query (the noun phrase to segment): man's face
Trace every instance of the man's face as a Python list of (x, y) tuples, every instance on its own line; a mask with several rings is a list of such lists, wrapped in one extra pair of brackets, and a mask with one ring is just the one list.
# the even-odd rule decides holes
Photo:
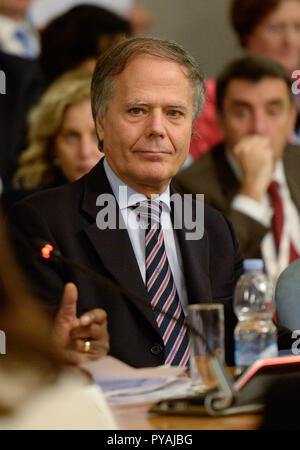
[(235, 79), (229, 82), (224, 97), (222, 111), (219, 115), (219, 122), (228, 148), (232, 149), (243, 137), (255, 135), (269, 137), (274, 152), (274, 161), (281, 157), (287, 141), (293, 129), (295, 121), (295, 109), (291, 102), (289, 95), (287, 86), (283, 80), (278, 78), (264, 78), (260, 81), (254, 82), (242, 79)]
[(140, 55), (131, 60), (123, 71), (115, 77), (113, 93), (106, 112), (103, 118), (98, 118), (98, 130), (101, 138), (104, 142), (104, 152), (109, 164), (116, 174), (127, 184), (136, 190), (148, 196), (155, 193), (160, 193), (164, 191), (172, 178), (183, 164), (188, 154), (192, 130), (192, 86), (182, 66), (176, 63), (147, 55)]
[(9, 16), (13, 18), (16, 18), (24, 16), (24, 15), (31, 4), (33, 0), (0, 0), (0, 12)]

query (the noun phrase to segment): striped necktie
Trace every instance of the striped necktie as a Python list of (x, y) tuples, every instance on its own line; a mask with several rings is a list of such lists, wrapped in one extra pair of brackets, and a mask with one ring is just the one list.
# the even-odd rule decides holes
[(156, 199), (151, 201), (144, 201), (137, 203), (136, 208), (138, 214), (146, 219), (147, 225), (145, 232), (146, 254), (146, 284), (149, 297), (153, 308), (157, 306), (158, 312), (154, 309), (156, 319), (165, 347), (165, 364), (169, 364), (179, 366), (184, 366), (188, 363), (190, 352), (190, 348), (187, 329), (184, 323), (185, 317), (183, 310), (180, 303), (177, 291), (166, 253), (161, 222), (162, 203)]

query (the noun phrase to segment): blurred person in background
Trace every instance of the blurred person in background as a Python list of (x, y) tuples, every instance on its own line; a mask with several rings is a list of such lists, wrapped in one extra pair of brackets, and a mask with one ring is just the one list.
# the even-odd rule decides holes
[(26, 14), (33, 0), (0, 0), (0, 48), (3, 52), (17, 56), (31, 59), (37, 57), (40, 50), (39, 35), (37, 31), (27, 19)]
[(152, 14), (138, 2), (133, 0), (61, 0), (58, 2), (53, 2), (53, 0), (34, 0), (29, 10), (29, 17), (37, 29), (42, 29), (51, 21), (58, 16), (67, 12), (67, 11), (75, 6), (88, 4), (98, 6), (112, 12), (117, 15), (130, 22), (131, 31), (133, 35), (140, 35), (146, 33), (149, 29), (153, 22)]
[(69, 10), (63, 14), (53, 19), (41, 32), (41, 51), (40, 62), (42, 71), (46, 84), (53, 82), (59, 76), (65, 72), (80, 67), (86, 67), (92, 72), (94, 68), (96, 60), (105, 50), (118, 41), (123, 38), (130, 35), (130, 23), (124, 19), (105, 9), (92, 5), (79, 5)]
[(4, 75), (1, 79), (2, 83), (1, 87), (0, 102), (0, 175), (3, 181), (4, 189), (11, 188), (11, 178), (17, 167), (17, 161), (20, 153), (26, 146), (27, 125), (26, 120), (28, 112), (38, 101), (43, 91), (43, 83), (41, 74), (37, 60), (31, 60), (5, 53), (0, 50), (0, 69)]
[(42, 90), (42, 80), (37, 59), (40, 49), (39, 34), (29, 22), (26, 17), (26, 13), (33, 0), (0, 0), (0, 69), (5, 77), (5, 85), (2, 77), (0, 101), (0, 174), (5, 188), (9, 186), (19, 153), (24, 147), (26, 140), (26, 116), (29, 109), (38, 99)]
[(214, 207), (225, 214), (233, 224), (241, 250), (246, 258), (263, 258), (267, 272), (275, 282), (282, 271), (300, 255), (300, 186), (299, 181), (300, 147), (287, 142), (294, 127), (297, 112), (291, 88), (292, 83), (289, 72), (280, 64), (271, 58), (255, 55), (248, 55), (233, 61), (224, 68), (217, 78), (217, 98), (218, 120), (224, 136), (224, 141), (213, 148), (175, 178), (174, 186), (181, 193), (205, 194), (205, 203)]
[[(3, 180), (5, 191), (10, 190), (12, 176), (16, 169), (19, 153), (29, 146), (28, 138), (27, 117), (29, 109), (37, 103), (47, 86), (65, 72), (82, 67), (92, 72), (97, 58), (109, 46), (130, 33), (130, 23), (111, 12), (93, 5), (84, 5), (72, 9), (62, 16), (56, 18), (43, 30), (41, 38), (42, 48), (40, 59), (31, 60), (10, 55), (0, 51), (0, 68), (6, 75), (6, 95), (0, 95), (0, 175)], [(26, 0), (12, 0), (20, 4)]]
[[(90, 380), (82, 371), (67, 364), (63, 347), (61, 322), (56, 321), (54, 327), (46, 313), (31, 294), (27, 282), (17, 264), (9, 242), (9, 237), (6, 224), (1, 210), (0, 211), (0, 328), (1, 332), (0, 361), (0, 429), (116, 429), (114, 419), (99, 388), (94, 387), (94, 397), (92, 401), (87, 391), (90, 386)], [(69, 296), (75, 293), (73, 284), (69, 284), (65, 289), (63, 301), (66, 305)], [(82, 357), (87, 360), (87, 354), (82, 352)]]
[(91, 110), (90, 95), (91, 75), (83, 70), (75, 70), (63, 75), (52, 84), (44, 94), (39, 103), (32, 111), (29, 118), (29, 147), (20, 155), (19, 167), (14, 177), (13, 184), (13, 189), (5, 191), (2, 199), (5, 209), (13, 203), (36, 191), (74, 181), (84, 175), (92, 169), (104, 154), (98, 149), (96, 133)]
[[(300, 56), (300, 0), (232, 0), (230, 11), (231, 23), (237, 35), (242, 48), (251, 53), (271, 57), (280, 63), (291, 73), (298, 68)], [(194, 136), (191, 142), (190, 151), (192, 158), (196, 159), (215, 145), (219, 144), (222, 140), (222, 133), (218, 125), (216, 117), (216, 84), (214, 79), (207, 79), (206, 84), (207, 93), (205, 106), (201, 116), (194, 125)], [(295, 143), (299, 142), (300, 119), (298, 118), (293, 132), (290, 139)], [(295, 96), (296, 103), (299, 103), (298, 110), (300, 110), (300, 100)]]

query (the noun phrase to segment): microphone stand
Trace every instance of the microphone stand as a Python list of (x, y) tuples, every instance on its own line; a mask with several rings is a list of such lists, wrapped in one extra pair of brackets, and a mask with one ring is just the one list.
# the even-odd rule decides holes
[[(70, 266), (80, 271), (90, 278), (113, 289), (116, 292), (125, 295), (127, 298), (132, 299), (152, 309), (157, 311), (187, 327), (189, 331), (201, 339), (207, 347), (210, 355), (210, 363), (212, 371), (217, 381), (217, 385), (218, 389), (207, 393), (204, 400), (204, 406), (209, 415), (216, 416), (233, 414), (237, 414), (243, 412), (250, 412), (260, 410), (263, 405), (253, 405), (233, 406), (238, 393), (234, 391), (233, 384), (233, 380), (226, 369), (217, 357), (215, 357), (204, 335), (197, 330), (191, 325), (180, 319), (175, 319), (172, 315), (167, 312), (162, 311), (159, 307), (150, 305), (145, 299), (138, 296), (125, 288), (121, 287), (108, 278), (81, 265), (67, 257), (63, 256), (59, 250), (47, 242), (39, 238), (32, 238), (31, 242), (34, 248), (39, 251), (40, 255), (45, 259), (49, 259), (55, 257)], [(47, 246), (47, 255), (43, 254), (43, 249)]]

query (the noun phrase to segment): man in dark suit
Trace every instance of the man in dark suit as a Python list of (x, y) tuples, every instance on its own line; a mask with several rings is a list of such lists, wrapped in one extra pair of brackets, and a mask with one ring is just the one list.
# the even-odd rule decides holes
[[(192, 211), (195, 228), (204, 221), (203, 235), (196, 228), (194, 236), (180, 206), (171, 203), (173, 191), (169, 184), (188, 155), (193, 120), (197, 117), (203, 104), (203, 80), (196, 63), (183, 49), (175, 44), (154, 39), (141, 38), (123, 41), (101, 57), (96, 66), (92, 84), (92, 108), (100, 144), (106, 157), (88, 174), (74, 183), (38, 194), (21, 202), (12, 209), (10, 217), (21, 259), (40, 296), (53, 309), (59, 309), (62, 289), (67, 281), (75, 283), (79, 291), (77, 314), (106, 310), (110, 340), (110, 354), (136, 367), (161, 365), (168, 361), (181, 365), (187, 362), (187, 328), (180, 322), (162, 314), (162, 323), (153, 309), (155, 302), (175, 317), (183, 318), (188, 303), (215, 302), (224, 303), (226, 335), (225, 346), (227, 363), (233, 364), (233, 331), (236, 321), (233, 311), (232, 300), (234, 286), (242, 271), (242, 257), (231, 224), (224, 216), (207, 206), (202, 215), (193, 203)], [(61, 253), (104, 276), (123, 290), (114, 289), (110, 284), (89, 279), (80, 271), (57, 260), (42, 261), (31, 245), (32, 236), (42, 238), (59, 249)], [(80, 352), (97, 353), (98, 336), (91, 333), (95, 329), (91, 327), (87, 330), (70, 330), (71, 344)], [(143, 211), (136, 211), (145, 205), (151, 212), (143, 227)], [(156, 220), (159, 225), (148, 228), (149, 219)], [(176, 326), (180, 326), (177, 336), (172, 336)], [(176, 340), (170, 350), (170, 335)], [(183, 224), (175, 229), (175, 223), (179, 224), (183, 215)], [(164, 322), (170, 334), (162, 329)]]
[(26, 146), (27, 136), (27, 116), (30, 110), (37, 102), (43, 90), (43, 81), (37, 61), (31, 60), (16, 56), (7, 54), (0, 51), (0, 68), (5, 74), (5, 87), (4, 92), (0, 94), (0, 176), (2, 177), (5, 188), (10, 186), (11, 178), (17, 166), (17, 160), (20, 153)]
[[(290, 77), (283, 67), (273, 60), (256, 56), (246, 56), (234, 61), (223, 70), (217, 81), (217, 100), (219, 120), (224, 136), (224, 141), (175, 178), (174, 184), (181, 193), (205, 193), (205, 203), (211, 205), (224, 213), (233, 223), (241, 249), (245, 257), (250, 258), (263, 257), (267, 271), (276, 280), (281, 271), (300, 254), (300, 188), (299, 173), (300, 161), (300, 148), (287, 143), (295, 122), (296, 112), (293, 100)], [(274, 186), (278, 186), (278, 190), (274, 192)]]

